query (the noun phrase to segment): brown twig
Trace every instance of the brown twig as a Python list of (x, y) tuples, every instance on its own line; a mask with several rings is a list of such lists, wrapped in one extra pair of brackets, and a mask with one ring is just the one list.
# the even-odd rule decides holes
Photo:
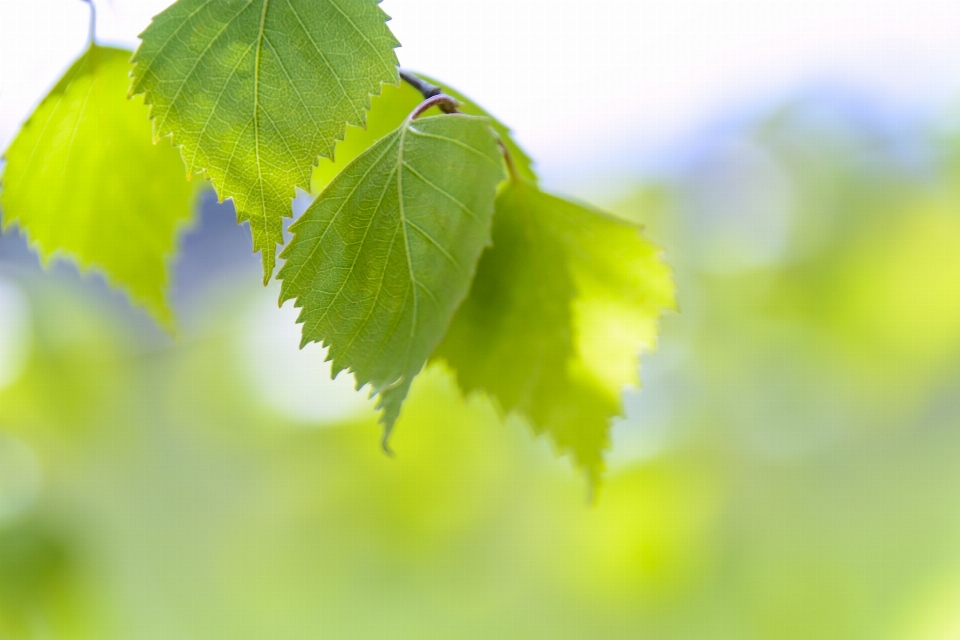
[(411, 72), (400, 68), (399, 73), (401, 80), (409, 84), (423, 95), (424, 99), (428, 99), (433, 97), (442, 93), (442, 88), (431, 84), (420, 78)]

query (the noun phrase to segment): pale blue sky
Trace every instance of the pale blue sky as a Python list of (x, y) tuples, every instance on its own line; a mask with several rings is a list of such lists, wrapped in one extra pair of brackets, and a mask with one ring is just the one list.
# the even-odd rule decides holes
[[(658, 153), (725, 110), (783, 96), (810, 82), (829, 81), (863, 92), (894, 108), (944, 108), (960, 96), (960, 1), (946, 0), (384, 0), (382, 7), (394, 17), (391, 25), (404, 47), (398, 51), (403, 65), (432, 74), (464, 90), (510, 124), (535, 157), (548, 183), (576, 190), (586, 184), (616, 180), (627, 161)], [(0, 147), (6, 147), (23, 118), (85, 44), (87, 8), (78, 0), (1, 0), (0, 5)], [(97, 0), (100, 16), (98, 32), (101, 41), (136, 46), (136, 35), (170, 0)]]

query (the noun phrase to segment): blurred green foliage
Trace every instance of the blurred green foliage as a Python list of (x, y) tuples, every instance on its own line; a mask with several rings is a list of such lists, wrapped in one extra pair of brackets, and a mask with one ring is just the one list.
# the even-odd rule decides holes
[[(952, 137), (921, 130), (899, 137), (816, 103), (798, 103), (712, 141), (670, 179), (649, 182), (612, 209), (647, 224), (648, 235), (667, 249), (676, 272), (682, 312), (665, 318), (659, 353), (645, 361), (645, 391), (627, 398), (627, 418), (616, 428), (610, 476), (591, 507), (582, 480), (514, 419), (503, 422), (483, 395), (462, 400), (449, 371), (435, 365), (415, 383), (395, 438), (396, 460), (380, 454), (375, 414), (368, 408), (331, 418), (304, 419), (271, 403), (251, 380), (250, 369), (270, 370), (293, 385), (299, 371), (250, 352), (250, 318), (273, 304), (276, 292), (217, 281), (179, 342), (146, 345), (106, 309), (58, 281), (6, 270), (0, 277), (28, 297), (31, 348), (22, 373), (0, 390), (0, 638), (418, 638), (898, 639), (946, 640), (960, 633), (960, 294), (960, 153)], [(319, 375), (315, 383), (321, 406), (333, 393)], [(323, 353), (310, 346), (296, 358), (320, 360)]]

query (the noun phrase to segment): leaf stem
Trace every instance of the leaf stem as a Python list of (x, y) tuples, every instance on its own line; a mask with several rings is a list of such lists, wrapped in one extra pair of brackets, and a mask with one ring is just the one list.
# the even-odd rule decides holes
[[(424, 80), (408, 70), (400, 69), (399, 73), (401, 80), (407, 83), (422, 94), (425, 100), (410, 116), (411, 121), (416, 118), (433, 106), (437, 106), (446, 113), (458, 113), (456, 99), (443, 94), (443, 89)], [(500, 135), (494, 132), (503, 155), (511, 180), (516, 182), (520, 179), (512, 155)]]
[(518, 182), (521, 180), (515, 164), (513, 157), (501, 136), (495, 130), (494, 133), (496, 135), (498, 144), (502, 152), (509, 175), (512, 182)]
[(445, 113), (449, 114), (460, 113), (457, 109), (457, 101), (453, 98), (445, 94), (439, 93), (427, 99), (418, 106), (409, 116), (410, 120), (414, 120), (432, 107), (437, 106)]
[(96, 29), (97, 19), (96, 8), (93, 0), (80, 0), (90, 6), (90, 14), (88, 32), (88, 46), (96, 45)]

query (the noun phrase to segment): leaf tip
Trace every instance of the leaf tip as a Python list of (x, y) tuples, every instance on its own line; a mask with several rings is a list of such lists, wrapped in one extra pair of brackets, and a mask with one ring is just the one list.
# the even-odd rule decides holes
[(264, 287), (268, 286), (275, 270), (275, 246), (271, 248), (264, 247), (261, 251), (262, 255), (263, 274), (262, 283)]
[(381, 450), (388, 458), (395, 459), (396, 455), (390, 445), (390, 440), (393, 429), (393, 424), (388, 425), (384, 424), (383, 433), (381, 439)]

